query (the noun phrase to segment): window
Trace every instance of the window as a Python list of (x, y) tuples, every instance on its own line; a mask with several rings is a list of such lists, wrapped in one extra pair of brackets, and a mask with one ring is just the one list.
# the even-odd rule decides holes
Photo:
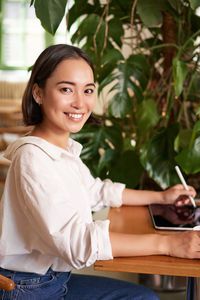
[(45, 40), (45, 32), (42, 28), (39, 20), (35, 16), (35, 12), (33, 7), (30, 7), (30, 4), (25, 0), (2, 0), (1, 3), (1, 9), (2, 17), (0, 27), (1, 32), (0, 63), (0, 69), (25, 69), (33, 63), (33, 59), (37, 57), (37, 56), (45, 46), (44, 42)]
[(25, 0), (1, 0), (0, 5), (1, 16), (0, 21), (0, 70), (25, 70), (33, 64), (41, 51), (51, 44), (58, 43), (70, 43), (70, 41), (66, 34), (65, 18), (64, 17), (54, 37), (46, 32), (42, 27), (39, 20), (35, 15), (35, 10), (33, 6), (30, 7), (30, 3)]

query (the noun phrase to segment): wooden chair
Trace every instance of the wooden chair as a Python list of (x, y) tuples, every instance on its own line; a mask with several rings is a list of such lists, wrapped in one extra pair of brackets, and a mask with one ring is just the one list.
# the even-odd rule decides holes
[(13, 290), (15, 286), (14, 282), (10, 279), (4, 276), (0, 275), (0, 289), (3, 289), (9, 291)]

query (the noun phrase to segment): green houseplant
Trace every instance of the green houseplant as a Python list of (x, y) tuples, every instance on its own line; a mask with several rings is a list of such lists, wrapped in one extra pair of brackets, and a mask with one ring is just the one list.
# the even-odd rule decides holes
[(137, 188), (144, 187), (146, 182), (149, 178), (160, 188), (165, 188), (179, 182), (173, 167), (178, 163), (186, 175), (191, 176), (200, 173), (200, 122), (198, 118), (200, 111), (199, 102), (200, 92), (199, 51), (200, 17), (195, 13), (198, 6), (198, 0), (157, 0), (153, 1), (145, 0), (110, 0), (104, 1), (96, 0), (90, 1), (74, 0), (65, 16), (65, 7), (72, 1), (64, 0), (51, 0), (47, 1), (33, 0), (29, 3), (35, 7), (36, 15), (40, 20), (43, 27), (50, 33), (54, 35), (63, 17), (66, 17), (66, 24), (68, 30), (76, 23), (77, 29), (72, 36), (72, 43), (84, 49), (92, 59), (95, 66), (98, 95), (101, 95), (103, 90), (108, 89), (106, 105), (101, 116), (102, 122), (101, 126), (93, 124), (86, 125), (82, 131), (74, 136), (83, 144), (82, 158), (89, 167), (94, 175), (126, 183), (128, 187)]

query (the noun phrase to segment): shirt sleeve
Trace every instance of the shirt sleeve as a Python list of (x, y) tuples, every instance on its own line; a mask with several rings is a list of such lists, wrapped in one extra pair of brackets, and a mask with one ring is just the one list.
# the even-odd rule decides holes
[[(24, 216), (24, 220), (20, 221), (28, 225), (30, 229), (27, 236), (27, 229), (24, 224), (24, 230), (23, 234), (26, 244), (26, 248), (30, 253), (33, 249), (51, 256), (62, 258), (70, 267), (78, 269), (92, 264), (98, 259), (112, 259), (112, 251), (109, 236), (109, 220), (104, 221), (88, 222), (82, 217), (73, 204), (73, 195), (67, 194), (60, 184), (59, 180), (56, 175), (56, 171), (52, 172), (52, 166), (49, 167), (51, 159), (39, 149), (36, 146), (33, 152), (26, 151), (15, 160), (13, 167), (15, 171), (15, 183), (18, 187), (18, 192), (17, 199), (20, 211)], [(28, 149), (29, 145), (24, 146)]]
[(86, 185), (90, 192), (90, 199), (91, 207), (92, 211), (97, 211), (101, 209), (106, 206), (115, 207), (120, 207), (122, 204), (122, 193), (125, 188), (125, 184), (114, 182), (113, 183), (110, 179), (106, 179), (102, 181), (99, 177), (95, 178), (92, 176), (90, 171), (86, 165), (81, 161), (80, 166), (81, 164), (81, 169), (83, 180), (85, 181), (85, 185)]

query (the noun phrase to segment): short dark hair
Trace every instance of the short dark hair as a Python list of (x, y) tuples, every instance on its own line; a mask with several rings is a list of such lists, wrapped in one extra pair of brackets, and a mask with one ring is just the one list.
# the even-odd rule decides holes
[[(88, 64), (91, 68), (94, 74), (94, 68), (91, 60), (87, 54), (82, 50), (77, 47), (65, 44), (56, 44), (58, 45), (53, 45), (47, 48), (40, 54), (35, 63), (32, 69), (31, 75), (23, 95), (22, 102), (22, 106), (23, 118), (24, 124), (28, 126), (31, 125), (35, 125), (41, 123), (43, 119), (42, 111), (40, 107), (36, 102), (33, 97), (32, 92), (33, 86), (36, 82), (40, 88), (44, 88), (47, 80), (51, 75), (59, 63), (64, 60), (71, 59), (84, 59)], [(93, 116), (90, 117), (93, 119)]]

